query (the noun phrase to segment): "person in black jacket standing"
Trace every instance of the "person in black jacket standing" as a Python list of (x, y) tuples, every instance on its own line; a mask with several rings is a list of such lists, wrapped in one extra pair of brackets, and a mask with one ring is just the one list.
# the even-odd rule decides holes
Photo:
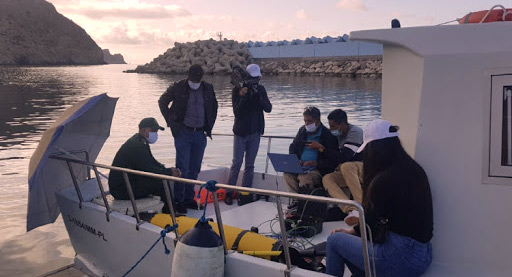
[[(228, 181), (228, 185), (236, 185), (236, 184), (245, 152), (245, 167), (242, 182), (242, 186), (247, 187), (252, 187), (252, 183), (254, 172), (254, 163), (259, 147), (260, 137), (264, 132), (265, 123), (264, 118), (264, 112), (270, 113), (272, 109), (272, 105), (268, 97), (265, 87), (259, 84), (261, 76), (260, 67), (255, 64), (249, 64), (246, 69), (249, 79), (240, 88), (239, 84), (232, 89), (232, 102), (235, 119), (233, 129), (234, 135), (233, 158), (232, 164)], [(233, 191), (227, 191), (225, 200), (226, 204), (232, 205), (233, 201)]]
[[(215, 94), (213, 86), (209, 83), (201, 81), (204, 72), (200, 65), (192, 65), (189, 69), (188, 74), (188, 78), (174, 83), (163, 93), (158, 102), (162, 114), (171, 130), (174, 140), (176, 151), (176, 165), (181, 170), (183, 178), (192, 179), (197, 179), (198, 175), (200, 171), (206, 143), (206, 135), (211, 138), (211, 134), (217, 115), (218, 104)], [(174, 196), (176, 204), (176, 208), (179, 212), (186, 213), (187, 208), (194, 209), (198, 209), (197, 203), (193, 200), (195, 192), (194, 185), (179, 183), (175, 183), (174, 190)], [(168, 107), (172, 101), (171, 108)]]
[[(326, 153), (332, 149), (337, 149), (338, 145), (336, 138), (331, 134), (330, 130), (323, 125), (320, 120), (321, 115), (319, 109), (315, 107), (306, 107), (303, 113), (305, 125), (300, 128), (289, 148), (289, 153), (297, 156), (302, 165), (310, 168), (309, 172), (304, 174), (284, 173), (283, 176), (291, 192), (297, 193), (300, 187), (305, 187), (312, 189), (322, 186), (322, 178), (325, 174), (333, 172), (336, 162), (330, 161)], [(296, 201), (287, 208), (291, 209), (298, 205)]]

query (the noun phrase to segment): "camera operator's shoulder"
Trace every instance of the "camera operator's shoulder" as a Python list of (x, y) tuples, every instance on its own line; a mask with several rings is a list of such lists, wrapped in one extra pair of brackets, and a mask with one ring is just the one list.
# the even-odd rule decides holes
[(257, 87), (258, 91), (262, 91), (266, 92), (266, 88), (262, 85), (260, 84), (259, 83)]

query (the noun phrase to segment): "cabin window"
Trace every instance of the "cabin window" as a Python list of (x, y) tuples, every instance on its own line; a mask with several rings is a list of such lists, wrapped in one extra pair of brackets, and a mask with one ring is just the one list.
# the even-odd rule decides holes
[(501, 166), (512, 166), (512, 105), (512, 86), (504, 86), (503, 91), (503, 107), (502, 130), (502, 159)]
[(489, 177), (499, 177), (512, 178), (512, 75), (499, 75), (497, 76), (492, 76), (491, 109), (490, 147), (489, 172)]

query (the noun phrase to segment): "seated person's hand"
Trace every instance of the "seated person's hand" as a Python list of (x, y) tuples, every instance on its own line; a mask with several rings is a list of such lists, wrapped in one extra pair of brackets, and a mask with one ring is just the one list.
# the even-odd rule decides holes
[(314, 141), (308, 141), (305, 145), (310, 148), (316, 150), (321, 149), (319, 148), (324, 148), (324, 146), (318, 142)]
[(355, 235), (355, 230), (353, 228), (347, 229), (343, 228), (340, 228), (332, 230), (330, 234), (339, 233), (337, 232), (344, 233), (352, 235)]
[(315, 167), (317, 166), (317, 162), (315, 161), (305, 161), (304, 163), (303, 161), (303, 166), (310, 166)]
[(177, 168), (171, 168), (172, 174), (172, 176), (177, 177), (181, 177), (181, 171)]
[(247, 87), (243, 87), (240, 91), (239, 93), (241, 97), (242, 96), (243, 96), (247, 93), (248, 89)]

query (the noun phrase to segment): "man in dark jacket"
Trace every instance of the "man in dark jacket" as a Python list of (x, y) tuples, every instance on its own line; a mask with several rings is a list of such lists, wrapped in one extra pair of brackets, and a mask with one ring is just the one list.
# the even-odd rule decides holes
[[(174, 140), (176, 151), (176, 165), (181, 171), (183, 178), (192, 179), (196, 180), (200, 171), (206, 143), (206, 135), (211, 138), (211, 134), (217, 115), (218, 104), (216, 98), (214, 90), (212, 85), (201, 80), (204, 72), (200, 65), (192, 65), (189, 69), (188, 74), (188, 78), (174, 83), (163, 93), (158, 102), (162, 114), (171, 130)], [(197, 203), (193, 200), (195, 192), (194, 185), (179, 183), (175, 183), (174, 190), (174, 196), (178, 211), (185, 212), (187, 208), (198, 209)]]
[[(322, 178), (325, 174), (333, 172), (334, 169), (333, 162), (324, 154), (332, 149), (336, 149), (338, 144), (335, 137), (331, 134), (330, 130), (323, 125), (320, 120), (320, 111), (315, 107), (306, 107), (303, 114), (305, 125), (300, 128), (289, 148), (289, 154), (296, 154), (303, 166), (307, 166), (311, 169), (308, 173), (300, 174), (284, 173), (283, 176), (291, 192), (297, 193), (300, 187), (306, 186), (311, 189), (322, 186)], [(315, 150), (310, 146), (316, 142), (323, 146)], [(296, 202), (288, 208), (296, 206)]]
[[(178, 169), (174, 168), (167, 168), (156, 160), (153, 156), (150, 149), (149, 144), (155, 143), (158, 137), (158, 130), (165, 130), (157, 122), (154, 118), (144, 118), (139, 124), (139, 132), (135, 134), (123, 144), (116, 154), (112, 166), (120, 167), (159, 174), (175, 176), (179, 177), (180, 173)], [(129, 179), (135, 199), (145, 198), (151, 194), (160, 196), (164, 204), (163, 213), (170, 213), (165, 198), (162, 180), (138, 175), (128, 174)], [(111, 169), (108, 180), (110, 192), (115, 199), (124, 200), (130, 200), (122, 172)]]
[[(228, 184), (236, 186), (236, 184), (245, 152), (245, 167), (242, 182), (242, 186), (247, 187), (252, 187), (252, 183), (254, 172), (254, 163), (259, 148), (260, 140), (260, 136), (263, 135), (265, 124), (263, 112), (271, 113), (272, 105), (269, 100), (265, 87), (259, 84), (261, 74), (259, 65), (253, 64), (249, 64), (246, 70), (249, 76), (249, 80), (240, 87), (239, 85), (234, 87), (232, 93), (232, 103), (235, 119), (233, 129), (234, 134), (233, 159), (229, 177)], [(233, 201), (233, 191), (227, 191), (225, 200), (226, 204), (232, 205)]]

